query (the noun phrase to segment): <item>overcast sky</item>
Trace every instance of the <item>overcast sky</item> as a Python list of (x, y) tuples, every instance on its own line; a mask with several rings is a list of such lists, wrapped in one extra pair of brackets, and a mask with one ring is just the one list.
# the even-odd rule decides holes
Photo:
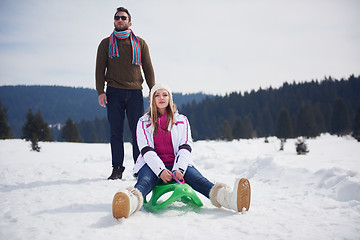
[[(216, 94), (263, 89), (271, 86), (277, 88), (285, 82), (299, 82), (315, 80), (321, 80), (330, 75), (334, 78), (348, 78), (350, 74), (360, 75), (360, 0), (219, 0), (131, 0), (127, 1), (97, 0), (0, 0), (0, 85), (55, 85), (94, 88), (95, 84), (94, 73), (97, 47), (101, 40), (110, 35), (113, 29), (113, 16), (117, 7), (126, 6), (132, 15), (133, 31), (148, 42), (157, 81), (167, 83), (174, 92), (192, 93), (197, 92)], [(147, 84), (144, 84), (144, 92), (148, 92)]]

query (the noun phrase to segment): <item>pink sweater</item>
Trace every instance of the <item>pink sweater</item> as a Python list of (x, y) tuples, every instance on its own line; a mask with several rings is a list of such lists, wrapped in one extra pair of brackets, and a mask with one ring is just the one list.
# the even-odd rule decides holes
[(166, 124), (167, 120), (167, 115), (166, 113), (158, 119), (158, 126), (159, 124), (158, 132), (156, 136), (154, 134), (154, 144), (155, 150), (157, 154), (163, 162), (164, 162), (165, 166), (173, 166), (175, 157), (174, 152), (171, 136), (171, 132), (165, 132), (166, 128), (167, 128)]

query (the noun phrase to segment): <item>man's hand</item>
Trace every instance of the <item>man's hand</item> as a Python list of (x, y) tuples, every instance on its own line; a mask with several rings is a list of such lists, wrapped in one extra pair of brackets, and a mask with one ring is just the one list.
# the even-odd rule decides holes
[(107, 98), (105, 93), (101, 94), (98, 96), (99, 105), (103, 107), (106, 107), (107, 102)]
[(172, 174), (170, 170), (166, 169), (165, 169), (161, 172), (160, 177), (162, 180), (163, 181), (166, 183), (172, 180)]

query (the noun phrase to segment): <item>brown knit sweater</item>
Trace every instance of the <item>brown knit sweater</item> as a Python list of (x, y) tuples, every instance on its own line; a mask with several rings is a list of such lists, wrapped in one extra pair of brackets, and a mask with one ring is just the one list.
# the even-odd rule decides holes
[[(106, 81), (107, 86), (124, 89), (131, 89), (142, 90), (142, 84), (144, 80), (141, 71), (141, 67), (136, 65), (132, 64), (132, 56), (133, 56), (130, 38), (123, 40), (117, 39), (117, 43), (120, 57), (109, 58), (109, 36), (108, 38), (103, 39), (99, 45), (97, 53), (95, 77), (96, 77), (96, 88), (98, 95), (103, 94)], [(145, 41), (139, 37), (138, 37), (141, 47), (142, 67), (147, 84), (150, 90), (155, 83), (155, 78), (150, 56), (148, 47)]]

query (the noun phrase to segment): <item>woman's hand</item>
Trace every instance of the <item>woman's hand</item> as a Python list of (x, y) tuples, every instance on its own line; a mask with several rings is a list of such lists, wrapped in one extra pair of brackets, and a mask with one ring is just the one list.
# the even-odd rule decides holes
[(180, 171), (176, 170), (174, 171), (176, 179), (174, 180), (178, 179), (176, 180), (182, 181), (183, 180), (183, 176), (184, 176)]
[(160, 177), (162, 180), (163, 181), (166, 183), (172, 180), (172, 174), (170, 170), (166, 169), (165, 169), (161, 172)]

